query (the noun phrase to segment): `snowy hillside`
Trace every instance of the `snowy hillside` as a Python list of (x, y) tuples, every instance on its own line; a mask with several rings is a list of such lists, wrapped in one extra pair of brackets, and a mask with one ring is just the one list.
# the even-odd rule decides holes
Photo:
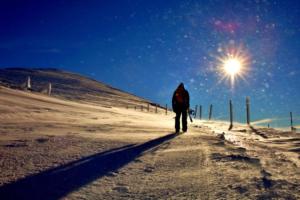
[(0, 69), (0, 84), (10, 87), (19, 89), (23, 86), (29, 76), (31, 79), (31, 84), (32, 90), (36, 92), (40, 92), (46, 89), (49, 83), (53, 84), (52, 85), (52, 96), (58, 97), (69, 100), (99, 104), (105, 104), (111, 106), (111, 99), (113, 99), (114, 106), (139, 105), (146, 105), (149, 101), (127, 93), (95, 80), (76, 74), (56, 69), (42, 69), (34, 68), (36, 69), (20, 68), (9, 68), (5, 69)]
[[(299, 153), (300, 137), (298, 133), (276, 131), (272, 129), (252, 129), (242, 124), (236, 124), (232, 130), (228, 131), (229, 123), (218, 121), (203, 121), (195, 120), (193, 124), (189, 124), (189, 131), (184, 134), (174, 134), (174, 115), (170, 112), (166, 115), (161, 109), (158, 114), (152, 111), (128, 109), (119, 105), (133, 104), (143, 100), (104, 85), (68, 73), (52, 71), (40, 71), (36, 72), (24, 72), (23, 78), (30, 73), (33, 80), (48, 81), (43, 76), (51, 77), (54, 87), (54, 96), (49, 96), (35, 92), (22, 91), (0, 86), (0, 170), (0, 199), (300, 199), (300, 158)], [(1, 80), (18, 85), (22, 82), (13, 81), (12, 75), (7, 80), (1, 72)], [(66, 84), (66, 79), (79, 84)], [(90, 88), (84, 96), (83, 88)], [(107, 95), (105, 100), (98, 101), (103, 98), (103, 94)], [(119, 96), (124, 97), (121, 103)]]

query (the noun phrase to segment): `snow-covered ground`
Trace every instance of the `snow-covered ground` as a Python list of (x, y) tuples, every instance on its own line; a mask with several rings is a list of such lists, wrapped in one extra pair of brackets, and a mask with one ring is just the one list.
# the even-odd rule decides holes
[(202, 121), (196, 120), (190, 125), (187, 133), (177, 135), (173, 133), (174, 120), (172, 112), (165, 116), (163, 109), (157, 115), (151, 106), (150, 112), (119, 107), (108, 106), (107, 103), (92, 104), (69, 101), (38, 94), (14, 90), (0, 87), (0, 170), (0, 199), (273, 199), (300, 199), (300, 136), (295, 133), (259, 128), (252, 129), (242, 124), (236, 124), (232, 130), (228, 132), (228, 123), (219, 121)]

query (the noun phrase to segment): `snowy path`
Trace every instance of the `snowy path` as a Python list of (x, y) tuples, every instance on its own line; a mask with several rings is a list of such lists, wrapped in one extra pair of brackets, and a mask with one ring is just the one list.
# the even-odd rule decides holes
[(245, 149), (225, 142), (204, 126), (200, 128), (192, 127), (188, 133), (178, 135), (174, 134), (168, 134), (141, 144), (129, 145), (87, 157), (79, 160), (26, 178), (0, 188), (0, 196), (22, 199), (118, 199), (253, 199), (282, 198), (297, 199), (299, 195), (299, 184), (293, 183), (283, 179), (275, 180), (271, 178), (270, 170), (264, 167), (261, 159)]
[(249, 199), (272, 198), (286, 198), (295, 199), (299, 198), (299, 185), (282, 180), (271, 180), (265, 169), (263, 168), (259, 158), (249, 156), (245, 149), (225, 143), (219, 139), (206, 128), (201, 129), (197, 128), (191, 128), (190, 132), (178, 136), (159, 145), (143, 153), (143, 155), (119, 169), (68, 195), (66, 199)]

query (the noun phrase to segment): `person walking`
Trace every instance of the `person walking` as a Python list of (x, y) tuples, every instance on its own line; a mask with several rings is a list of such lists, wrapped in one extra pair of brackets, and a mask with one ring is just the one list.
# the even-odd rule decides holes
[(176, 90), (174, 92), (172, 100), (172, 106), (173, 110), (176, 114), (175, 121), (175, 127), (176, 133), (179, 133), (180, 129), (180, 116), (182, 119), (182, 131), (185, 132), (187, 131), (187, 116), (189, 109), (190, 105), (189, 98), (189, 92), (184, 88), (184, 84), (182, 83), (180, 83)]

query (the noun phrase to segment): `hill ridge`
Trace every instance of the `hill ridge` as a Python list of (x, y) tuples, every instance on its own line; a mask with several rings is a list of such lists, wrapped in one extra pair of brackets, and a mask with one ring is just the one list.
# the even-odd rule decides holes
[(41, 92), (47, 87), (48, 83), (52, 83), (52, 96), (53, 96), (74, 101), (80, 101), (97, 104), (101, 101), (101, 104), (107, 104), (111, 106), (140, 106), (148, 104), (153, 104), (152, 102), (146, 99), (114, 87), (110, 85), (81, 74), (67, 71), (56, 68), (36, 68), (32, 67), (28, 68), (20, 67), (12, 67), (10, 68), (6, 68), (0, 69), (0, 85), (16, 89), (22, 89), (21, 85), (25, 83), (29, 75), (31, 78), (32, 90), (36, 92)]

